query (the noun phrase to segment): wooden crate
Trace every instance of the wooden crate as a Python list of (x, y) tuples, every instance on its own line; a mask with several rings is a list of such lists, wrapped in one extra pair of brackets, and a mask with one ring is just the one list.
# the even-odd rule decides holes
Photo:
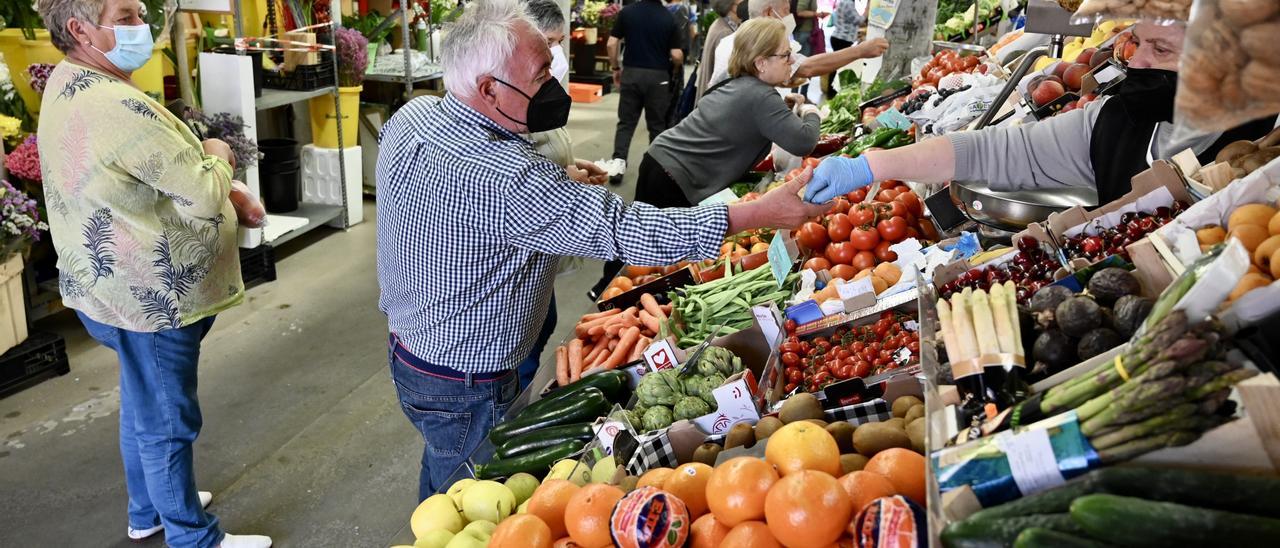
[(23, 261), (21, 255), (15, 253), (0, 265), (0, 353), (7, 351), (27, 339), (28, 331), (26, 309), (23, 294)]

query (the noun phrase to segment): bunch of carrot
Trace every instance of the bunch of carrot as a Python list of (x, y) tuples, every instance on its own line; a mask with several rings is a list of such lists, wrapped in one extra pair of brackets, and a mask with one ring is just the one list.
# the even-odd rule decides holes
[(657, 337), (671, 312), (671, 305), (660, 305), (652, 295), (647, 293), (641, 296), (639, 305), (623, 309), (614, 309), (582, 316), (575, 329), (575, 337), (566, 344), (556, 347), (556, 367), (557, 383), (563, 386), (597, 370), (608, 370), (641, 358), (653, 339)]

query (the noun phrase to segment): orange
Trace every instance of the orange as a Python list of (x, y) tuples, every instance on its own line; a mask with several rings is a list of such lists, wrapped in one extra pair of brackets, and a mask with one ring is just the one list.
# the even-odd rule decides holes
[(707, 485), (713, 471), (712, 467), (703, 463), (692, 463), (682, 465), (676, 468), (673, 473), (669, 474), (663, 484), (662, 489), (674, 495), (684, 502), (690, 515), (690, 518), (695, 520), (708, 512)]
[(493, 532), (488, 544), (489, 548), (552, 548), (552, 536), (550, 528), (538, 517), (528, 514), (517, 514), (504, 519)]
[(839, 482), (851, 499), (852, 505), (852, 511), (855, 515), (863, 509), (868, 504), (878, 498), (898, 494), (893, 484), (885, 477), (875, 473), (863, 471), (855, 471), (839, 478)]
[(565, 511), (565, 525), (571, 538), (584, 548), (602, 548), (611, 545), (610, 528), (610, 519), (614, 507), (624, 494), (618, 487), (601, 484), (590, 484), (577, 490), (570, 499)]
[(843, 534), (852, 516), (852, 503), (847, 493), (835, 477), (827, 473), (810, 470), (803, 470), (782, 478), (768, 493), (765, 503), (766, 522), (773, 535), (785, 546), (792, 548), (826, 546), (832, 544)]
[(724, 538), (720, 546), (727, 548), (781, 548), (782, 546), (773, 535), (765, 523), (758, 521), (745, 521), (733, 527)]
[(880, 452), (873, 456), (864, 467), (864, 471), (880, 474), (890, 481), (898, 493), (910, 499), (921, 506), (926, 506), (926, 464), (923, 456), (908, 449), (900, 448), (892, 448)]
[(785, 426), (774, 433), (769, 439), (765, 455), (766, 461), (776, 466), (781, 475), (785, 476), (805, 470), (821, 471), (833, 476), (839, 476), (842, 472), (839, 449), (835, 440), (824, 428), (808, 422), (795, 422)]
[(552, 548), (581, 548), (581, 546), (575, 542), (569, 537), (564, 537), (557, 540), (553, 543)]
[(690, 542), (687, 548), (718, 548), (731, 529), (719, 522), (713, 514), (707, 514), (693, 521), (690, 532)]
[(672, 468), (662, 467), (650, 469), (637, 480), (637, 488), (650, 486), (662, 489), (664, 484), (667, 479), (674, 471)]
[(552, 538), (563, 538), (567, 533), (565, 525), (565, 510), (571, 497), (579, 490), (579, 486), (567, 480), (553, 479), (545, 482), (539, 486), (529, 500), (526, 512), (541, 519), (550, 529)]
[(706, 488), (706, 496), (709, 509), (720, 523), (732, 527), (746, 521), (763, 519), (765, 498), (771, 487), (778, 481), (779, 477), (773, 466), (766, 462), (754, 457), (736, 457), (725, 462), (714, 468)]

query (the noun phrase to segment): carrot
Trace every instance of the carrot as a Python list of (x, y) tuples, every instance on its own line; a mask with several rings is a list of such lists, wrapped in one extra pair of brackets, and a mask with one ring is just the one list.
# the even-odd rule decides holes
[(558, 386), (564, 386), (570, 383), (569, 363), (564, 345), (557, 347), (555, 352), (556, 360), (556, 378)]
[(660, 321), (666, 321), (667, 319), (666, 313), (664, 313), (654, 297), (650, 294), (646, 293), (640, 297), (640, 303), (643, 307), (645, 311)]
[(661, 321), (643, 309), (639, 314), (639, 319), (646, 329), (656, 335), (661, 329)]
[(591, 328), (585, 335), (593, 338), (597, 338), (602, 336), (607, 332), (603, 326), (598, 325)]
[(601, 364), (608, 369), (612, 369), (622, 364), (624, 359), (628, 356), (631, 350), (639, 339), (640, 335), (640, 328), (633, 326), (624, 331), (621, 338), (609, 357)]
[(666, 315), (670, 315), (670, 314), (672, 310), (672, 305), (670, 304), (665, 304), (667, 305), (662, 305), (659, 307)]
[(580, 318), (579, 323), (587, 322), (614, 315), (620, 313), (621, 309), (614, 308), (614, 309), (607, 310), (602, 312), (586, 314)]
[(580, 339), (573, 339), (569, 344), (566, 353), (568, 354), (567, 358), (569, 373), (571, 378), (580, 377), (583, 369), (582, 358), (582, 352), (583, 344)]
[(575, 333), (580, 337), (590, 332), (595, 327), (600, 326), (602, 327), (615, 320), (623, 312), (616, 312), (603, 315), (584, 322), (579, 323), (575, 328)]
[(619, 340), (619, 339), (615, 338), (611, 338), (613, 339), (610, 339), (607, 345), (608, 350), (611, 352), (615, 349), (618, 344)]
[(652, 342), (650, 338), (645, 336), (641, 336), (634, 349), (627, 360), (628, 362), (642, 359), (645, 351)]
[(593, 365), (601, 359), (601, 356), (608, 356), (608, 351), (607, 344), (599, 344), (594, 347), (594, 350), (583, 359), (584, 366), (588, 366)]

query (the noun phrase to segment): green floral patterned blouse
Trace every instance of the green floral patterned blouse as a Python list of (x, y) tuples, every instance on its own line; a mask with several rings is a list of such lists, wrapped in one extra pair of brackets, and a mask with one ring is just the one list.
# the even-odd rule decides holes
[(99, 322), (133, 331), (151, 332), (182, 327), (239, 304), (244, 292), (236, 241), (236, 214), (228, 198), (233, 169), (222, 159), (204, 154), (200, 141), (184, 123), (131, 84), (64, 59), (51, 74), (42, 101), (38, 138), (49, 226), (57, 253), (63, 303)]

